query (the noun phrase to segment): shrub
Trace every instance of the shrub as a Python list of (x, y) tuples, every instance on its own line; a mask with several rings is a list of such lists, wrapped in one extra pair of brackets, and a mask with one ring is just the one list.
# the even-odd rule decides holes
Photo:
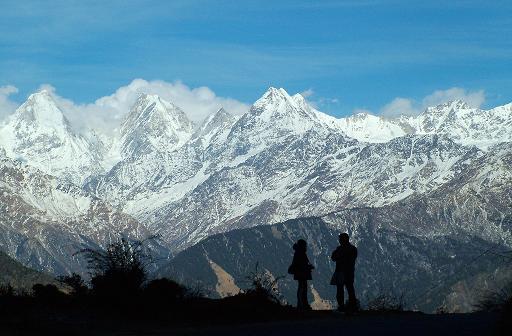
[(512, 312), (512, 282), (500, 290), (488, 292), (475, 306), (476, 309), (480, 311), (497, 312)]
[(79, 252), (84, 254), (88, 264), (88, 267), (92, 275), (91, 282), (93, 293), (100, 296), (122, 298), (120, 297), (132, 296), (140, 291), (141, 287), (147, 276), (147, 272), (146, 268), (150, 261), (150, 254), (145, 248), (142, 241), (129, 241), (122, 237), (119, 241), (109, 244), (106, 250), (101, 250), (85, 249)]
[(245, 295), (251, 297), (261, 299), (275, 303), (281, 304), (282, 300), (282, 296), (279, 291), (278, 286), (278, 282), (285, 277), (283, 276), (279, 276), (275, 278), (267, 271), (263, 272), (259, 271), (259, 265), (260, 264), (256, 263), (254, 271), (250, 272), (246, 278), (250, 285), (245, 291)]
[(63, 296), (63, 294), (55, 285), (51, 284), (45, 284), (47, 285), (40, 284), (36, 284), (32, 287), (33, 295), (34, 297), (40, 299), (51, 301), (57, 298), (59, 298)]
[(145, 286), (144, 291), (145, 297), (150, 300), (153, 301), (165, 303), (173, 303), (184, 299), (187, 293), (187, 289), (183, 286), (172, 280), (165, 278), (160, 279), (152, 280)]
[(11, 284), (6, 284), (8, 285), (1, 285), (0, 288), (0, 297), (10, 297), (14, 296), (15, 292), (13, 286), (12, 288)]
[(88, 290), (88, 288), (80, 275), (76, 273), (72, 273), (71, 275), (63, 276), (58, 277), (57, 280), (64, 285), (68, 286), (71, 290), (70, 294), (74, 296), (82, 296), (86, 294)]
[(367, 299), (367, 310), (371, 311), (386, 312), (400, 312), (404, 311), (406, 303), (405, 300), (405, 295), (402, 293), (398, 295), (392, 291), (386, 291), (380, 290), (378, 294), (374, 297)]

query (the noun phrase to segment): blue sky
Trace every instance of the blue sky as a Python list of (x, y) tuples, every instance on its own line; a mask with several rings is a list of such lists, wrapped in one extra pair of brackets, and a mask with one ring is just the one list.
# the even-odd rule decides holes
[(78, 103), (90, 103), (103, 96), (109, 95), (136, 78), (174, 82), (179, 80), (191, 88), (206, 86), (221, 97), (230, 97), (250, 105), (270, 86), (282, 87), (291, 93), (306, 91), (313, 94), (308, 97), (321, 110), (339, 116), (349, 114), (358, 109), (366, 109), (378, 113), (399, 96), (418, 106), (436, 91), (458, 88), (465, 94), (483, 93), (482, 107), (491, 107), (512, 101), (512, 4), (508, 1), (291, 1), (133, 1), (18, 1), (2, 0), (0, 15), (0, 86), (12, 85), (19, 90), (8, 98), (18, 102), (44, 84), (51, 84), (60, 95)]

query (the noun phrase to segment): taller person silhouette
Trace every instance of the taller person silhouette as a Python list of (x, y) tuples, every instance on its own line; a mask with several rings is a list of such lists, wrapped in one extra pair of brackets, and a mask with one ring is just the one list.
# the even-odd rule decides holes
[[(355, 263), (357, 256), (357, 248), (349, 242), (349, 236), (346, 232), (339, 235), (339, 244), (340, 244), (332, 254), (331, 259), (336, 262), (336, 268), (331, 280), (331, 285), (335, 285), (337, 288), (336, 297), (338, 305), (338, 311), (354, 311), (357, 307), (357, 302), (355, 294), (354, 283)], [(344, 288), (346, 288), (348, 293), (348, 304), (345, 308), (344, 295)]]

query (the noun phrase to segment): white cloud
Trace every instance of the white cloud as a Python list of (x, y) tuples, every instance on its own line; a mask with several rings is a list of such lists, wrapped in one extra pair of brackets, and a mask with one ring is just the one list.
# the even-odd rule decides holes
[(438, 90), (427, 96), (422, 100), (422, 104), (424, 107), (435, 106), (448, 101), (457, 100), (461, 100), (465, 101), (468, 105), (475, 108), (479, 108), (485, 101), (485, 94), (484, 90), (480, 90), (472, 92), (468, 92), (464, 89), (456, 87), (445, 90)]
[(339, 101), (337, 98), (319, 97), (313, 98), (316, 94), (316, 92), (311, 88), (308, 89), (300, 93), (313, 108), (317, 109), (321, 109), (321, 108), (326, 106), (335, 105), (339, 103)]
[(444, 90), (437, 90), (426, 96), (419, 102), (412, 99), (397, 97), (380, 109), (380, 114), (386, 117), (396, 117), (402, 115), (417, 115), (424, 111), (427, 107), (434, 106), (450, 101), (457, 100), (462, 100), (472, 107), (477, 108), (481, 107), (485, 100), (485, 94), (484, 90), (472, 91), (468, 91), (462, 88), (454, 87)]
[(142, 79), (135, 79), (129, 84), (118, 89), (111, 95), (99, 98), (92, 104), (76, 104), (70, 100), (59, 96), (51, 85), (42, 85), (41, 89), (48, 90), (62, 109), (72, 125), (79, 130), (87, 128), (93, 128), (108, 133), (120, 124), (121, 120), (129, 111), (141, 93), (155, 94), (173, 103), (182, 109), (192, 121), (199, 122), (222, 107), (232, 114), (242, 114), (248, 110), (249, 106), (235, 99), (220, 97), (207, 87), (190, 88), (179, 81), (171, 83), (159, 80), (149, 81)]
[(18, 90), (15, 86), (9, 85), (5, 85), (7, 86), (0, 86), (0, 120), (1, 122), (4, 118), (13, 113), (18, 106), (18, 104), (13, 101), (9, 100), (9, 96), (18, 92)]
[(401, 115), (414, 115), (418, 114), (418, 110), (414, 106), (414, 101), (410, 99), (405, 98), (397, 97), (383, 107), (381, 109), (381, 115), (388, 117), (397, 117)]
[(304, 98), (307, 98), (313, 96), (315, 92), (314, 91), (314, 90), (310, 88), (300, 93)]

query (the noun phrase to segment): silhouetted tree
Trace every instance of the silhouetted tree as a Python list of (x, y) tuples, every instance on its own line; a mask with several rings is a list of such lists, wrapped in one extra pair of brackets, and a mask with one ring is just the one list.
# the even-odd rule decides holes
[(71, 275), (57, 277), (58, 281), (67, 286), (71, 288), (71, 292), (70, 294), (74, 296), (82, 296), (86, 294), (88, 290), (88, 288), (80, 275), (76, 273), (72, 273)]
[(147, 267), (151, 260), (149, 251), (145, 247), (143, 241), (129, 241), (123, 237), (121, 239), (108, 245), (108, 247), (104, 250), (85, 249), (79, 252), (85, 255), (91, 275), (91, 283), (93, 293), (100, 296), (121, 298), (127, 296), (132, 296), (138, 293), (147, 276)]

